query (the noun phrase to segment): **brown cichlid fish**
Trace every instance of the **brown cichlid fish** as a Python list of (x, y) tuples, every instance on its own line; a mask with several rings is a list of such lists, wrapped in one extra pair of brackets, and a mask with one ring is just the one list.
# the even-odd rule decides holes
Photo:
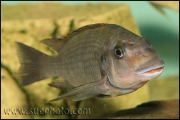
[(162, 73), (164, 65), (163, 61), (152, 46), (148, 40), (135, 34), (124, 28), (120, 26), (113, 24), (108, 24), (101, 23), (84, 26), (78, 29), (63, 38), (55, 38), (42, 40), (42, 42), (51, 47), (58, 52), (58, 56), (49, 56), (33, 48), (18, 42), (16, 43), (17, 47), (18, 56), (21, 64), (19, 71), (20, 76), (23, 85), (28, 85), (35, 82), (48, 78), (57, 76), (65, 78), (65, 81), (55, 81), (49, 84), (51, 86), (63, 89), (68, 89), (67, 93), (63, 94), (57, 98), (55, 98), (49, 102), (55, 101), (66, 98), (70, 98), (75, 101), (86, 99), (92, 97), (110, 97), (117, 96), (133, 92), (134, 91), (141, 87), (150, 80), (156, 78)]

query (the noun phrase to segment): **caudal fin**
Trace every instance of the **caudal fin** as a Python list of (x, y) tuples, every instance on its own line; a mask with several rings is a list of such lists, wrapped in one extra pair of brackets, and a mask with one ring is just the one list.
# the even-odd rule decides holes
[(43, 58), (48, 57), (47, 55), (41, 52), (40, 52), (33, 48), (18, 42), (16, 42), (16, 46), (19, 59), (21, 65), (18, 72), (20, 79), (20, 83), (21, 81), (22, 85), (27, 85), (37, 81), (41, 80), (45, 78), (47, 78), (48, 77), (44, 75), (42, 70), (44, 69), (42, 68), (43, 66), (39, 63), (43, 63)]

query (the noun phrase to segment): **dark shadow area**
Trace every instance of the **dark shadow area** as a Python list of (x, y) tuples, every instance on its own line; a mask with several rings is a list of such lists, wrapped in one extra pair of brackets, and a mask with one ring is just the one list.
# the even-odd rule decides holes
[(142, 104), (137, 106), (136, 108), (124, 110), (119, 111), (110, 118), (116, 118), (116, 119), (118, 118), (123, 119), (123, 118), (127, 119), (136, 118), (146, 118), (144, 119), (151, 118), (160, 118), (160, 119), (164, 118), (168, 119), (173, 118), (179, 118), (179, 100), (171, 100), (167, 101), (154, 101), (146, 103), (144, 103)]

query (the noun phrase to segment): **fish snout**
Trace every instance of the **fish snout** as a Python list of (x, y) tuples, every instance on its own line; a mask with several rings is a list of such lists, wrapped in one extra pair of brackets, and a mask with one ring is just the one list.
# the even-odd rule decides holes
[(135, 75), (139, 76), (146, 77), (146, 79), (152, 79), (158, 77), (161, 73), (162, 75), (162, 73), (164, 69), (164, 61), (158, 56), (146, 62), (137, 69), (136, 68)]

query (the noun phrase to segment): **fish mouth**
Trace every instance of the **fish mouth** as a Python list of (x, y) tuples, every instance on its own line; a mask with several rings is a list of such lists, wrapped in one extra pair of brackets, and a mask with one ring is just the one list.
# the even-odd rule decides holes
[(141, 69), (134, 73), (137, 75), (144, 76), (148, 76), (146, 77), (150, 76), (148, 77), (157, 76), (158, 76), (163, 72), (164, 66), (165, 65), (158, 65), (160, 66), (156, 66), (148, 68)]

